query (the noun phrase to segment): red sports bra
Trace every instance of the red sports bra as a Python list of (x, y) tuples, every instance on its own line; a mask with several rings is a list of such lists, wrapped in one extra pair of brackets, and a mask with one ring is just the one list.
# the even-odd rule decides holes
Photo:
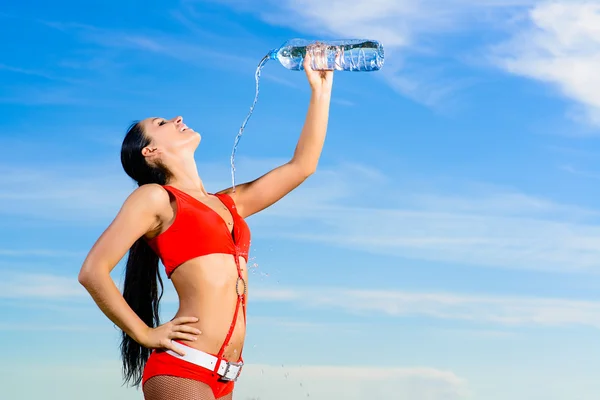
[(149, 246), (156, 252), (163, 264), (168, 278), (179, 265), (193, 258), (216, 253), (234, 255), (237, 266), (239, 256), (244, 257), (247, 263), (251, 237), (249, 228), (243, 218), (237, 213), (235, 205), (231, 197), (226, 194), (215, 194), (227, 208), (233, 217), (233, 231), (231, 235), (225, 220), (213, 209), (186, 193), (171, 186), (165, 185), (164, 189), (171, 193), (175, 199), (177, 207), (176, 214), (172, 223), (166, 230), (148, 241)]

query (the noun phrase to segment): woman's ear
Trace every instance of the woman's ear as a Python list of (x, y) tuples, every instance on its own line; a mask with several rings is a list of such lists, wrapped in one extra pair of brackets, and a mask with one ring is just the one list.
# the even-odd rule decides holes
[(155, 147), (149, 146), (147, 146), (142, 149), (142, 155), (145, 157), (152, 157), (158, 154), (158, 149)]

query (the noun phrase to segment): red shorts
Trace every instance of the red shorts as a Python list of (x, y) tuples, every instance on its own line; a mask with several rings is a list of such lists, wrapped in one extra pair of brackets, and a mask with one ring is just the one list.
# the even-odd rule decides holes
[(155, 376), (165, 375), (190, 379), (198, 381), (207, 384), (211, 389), (216, 399), (229, 394), (233, 391), (235, 382), (233, 381), (223, 381), (217, 373), (213, 371), (173, 356), (166, 352), (166, 350), (153, 350), (145, 366), (142, 379), (142, 387), (147, 380)]

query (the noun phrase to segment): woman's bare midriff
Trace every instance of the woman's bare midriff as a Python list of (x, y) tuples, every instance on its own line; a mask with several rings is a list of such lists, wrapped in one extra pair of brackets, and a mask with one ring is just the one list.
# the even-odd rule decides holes
[[(179, 308), (175, 317), (186, 316), (197, 317), (200, 321), (189, 325), (202, 331), (196, 341), (181, 340), (187, 345), (208, 353), (217, 354), (225, 340), (234, 317), (238, 297), (236, 293), (236, 285), (238, 278), (238, 274), (234, 256), (229, 254), (211, 254), (190, 260), (179, 266), (170, 276), (179, 298)], [(236, 324), (230, 341), (224, 352), (224, 357), (228, 360), (234, 362), (238, 361), (243, 347), (246, 329), (242, 304), (240, 303)], [(246, 262), (244, 258), (238, 257), (243, 278), (247, 283), (247, 273)], [(240, 281), (239, 292), (243, 292), (243, 286)]]

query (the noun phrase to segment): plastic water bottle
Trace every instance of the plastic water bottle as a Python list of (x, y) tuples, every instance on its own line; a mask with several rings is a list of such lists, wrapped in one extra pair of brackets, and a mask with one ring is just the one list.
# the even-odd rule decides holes
[(286, 42), (280, 47), (270, 52), (269, 58), (278, 60), (283, 66), (291, 70), (303, 70), (303, 60), (308, 50), (312, 57), (312, 69), (317, 70), (369, 71), (379, 70), (383, 66), (384, 60), (384, 48), (377, 40), (355, 39), (324, 41), (313, 41), (302, 39), (293, 39)]
[(291, 70), (304, 70), (303, 63), (307, 51), (311, 53), (312, 61), (311, 69), (318, 70), (371, 71), (379, 70), (384, 64), (384, 53), (383, 46), (375, 40), (355, 39), (327, 41), (311, 41), (303, 39), (293, 39), (286, 42), (282, 46), (267, 53), (260, 61), (255, 73), (256, 89), (253, 103), (235, 138), (230, 160), (231, 165), (232, 189), (235, 193), (235, 157), (239, 142), (246, 126), (253, 112), (258, 99), (260, 74), (262, 69), (269, 60), (277, 60), (285, 67)]

